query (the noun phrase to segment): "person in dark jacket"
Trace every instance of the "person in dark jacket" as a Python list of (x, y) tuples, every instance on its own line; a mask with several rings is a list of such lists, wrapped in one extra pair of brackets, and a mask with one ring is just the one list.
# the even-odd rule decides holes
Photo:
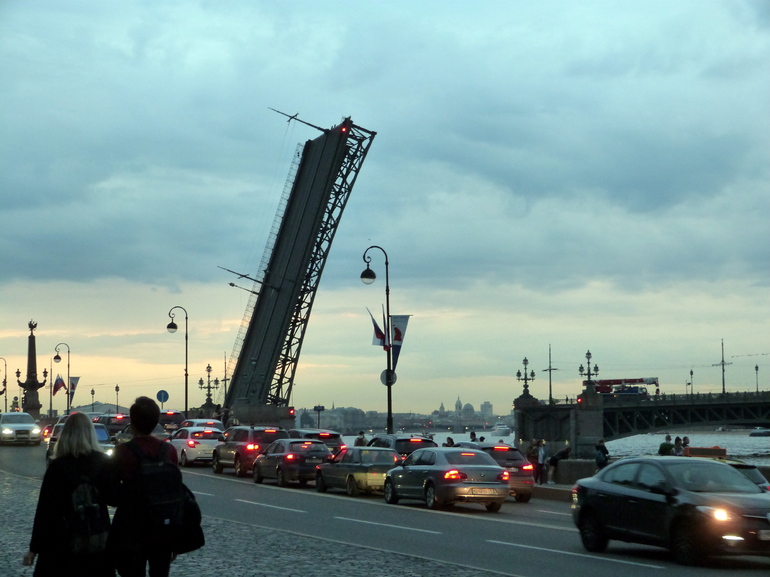
[(601, 438), (595, 447), (596, 451), (595, 460), (598, 470), (601, 470), (609, 464), (609, 452), (605, 444), (605, 440)]
[(114, 558), (118, 574), (122, 577), (144, 577), (148, 564), (151, 577), (168, 577), (171, 562), (176, 557), (169, 536), (155, 534), (141, 505), (137, 503), (137, 484), (136, 480), (141, 462), (136, 450), (150, 458), (157, 459), (162, 455), (167, 460), (177, 465), (177, 455), (173, 446), (154, 437), (152, 433), (160, 418), (160, 408), (150, 397), (138, 397), (130, 408), (131, 426), (135, 435), (130, 441), (116, 447), (112, 460), (112, 470), (114, 490), (110, 504), (116, 506), (108, 547)]
[(68, 417), (53, 451), (53, 457), (44, 476), (35, 515), (29, 549), (22, 562), (28, 567), (35, 563), (34, 577), (60, 576), (64, 574), (100, 577), (115, 576), (115, 570), (106, 549), (101, 553), (77, 554), (72, 552), (67, 537), (67, 517), (71, 516), (73, 491), (86, 477), (105, 499), (100, 505), (101, 513), (109, 518), (106, 503), (108, 458), (101, 449), (91, 420), (83, 413), (75, 412)]

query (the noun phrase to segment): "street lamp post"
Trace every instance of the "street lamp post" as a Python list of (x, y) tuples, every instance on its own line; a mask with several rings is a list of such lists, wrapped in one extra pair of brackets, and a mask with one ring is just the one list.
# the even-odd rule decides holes
[(119, 389), (120, 391), (119, 385), (117, 385), (115, 386), (116, 398), (116, 414), (119, 414)]
[(219, 381), (216, 377), (212, 386), (211, 376), (212, 368), (209, 363), (206, 368), (207, 376), (207, 384), (204, 385), (203, 378), (199, 379), (199, 388), (206, 391), (206, 402), (205, 404), (209, 406), (213, 405), (212, 398), (212, 390), (218, 390), (219, 386)]
[(388, 434), (393, 434), (392, 393), (392, 386), (395, 381), (395, 375), (392, 369), (392, 340), (391, 323), (389, 299), (390, 290), (389, 285), (389, 262), (387, 253), (382, 247), (374, 245), (366, 249), (363, 255), (363, 259), (366, 264), (366, 269), (362, 272), (360, 277), (363, 283), (368, 285), (373, 283), (376, 279), (376, 274), (370, 268), (371, 257), (367, 255), (368, 251), (372, 249), (379, 249), (383, 254), (385, 258), (385, 285), (386, 305), (385, 334), (386, 368), (383, 381), (387, 390), (387, 414), (386, 429)]
[[(756, 391), (757, 393), (759, 392), (758, 385), (758, 373), (759, 369), (758, 365), (759, 364), (755, 365), (756, 387)], [(5, 386), (5, 382), (4, 380), (4, 384)]]
[(95, 391), (92, 387), (91, 391), (92, 403), (92, 412), (95, 412)]
[(4, 363), (4, 368), (3, 389), (2, 393), (4, 396), (5, 404), (5, 408), (4, 412), (8, 412), (8, 404), (7, 399), (8, 395), (7, 390), (7, 362), (5, 358), (1, 357), (0, 358)]
[(523, 360), (524, 371), (523, 376), (521, 370), (517, 371), (516, 376), (518, 381), (524, 381), (524, 389), (523, 396), (529, 396), (530, 394), (528, 389), (529, 387), (528, 382), (535, 380), (535, 372), (533, 369), (528, 376), (527, 371), (527, 367), (529, 363), (528, 359), (525, 357)]
[(54, 362), (59, 363), (62, 361), (61, 357), (59, 354), (59, 347), (63, 345), (67, 347), (67, 372), (66, 395), (66, 414), (70, 414), (71, 404), (71, 400), (70, 389), (71, 385), (70, 380), (70, 348), (68, 344), (64, 343), (59, 343), (55, 348), (56, 354), (53, 358)]
[(591, 378), (593, 374), (594, 378), (599, 373), (599, 367), (595, 364), (592, 373), (591, 366), (591, 360), (592, 356), (589, 349), (584, 357), (587, 359), (587, 372), (584, 368), (582, 363), (579, 368), (579, 373), (582, 378), (584, 375), (589, 386), (592, 386), (592, 382)]
[(171, 333), (175, 333), (178, 329), (177, 325), (173, 320), (175, 316), (173, 312), (174, 309), (179, 309), (185, 312), (185, 380), (184, 385), (185, 397), (184, 410), (185, 418), (188, 417), (188, 341), (188, 313), (182, 306), (175, 306), (170, 309), (168, 315), (172, 320), (167, 326), (167, 330)]

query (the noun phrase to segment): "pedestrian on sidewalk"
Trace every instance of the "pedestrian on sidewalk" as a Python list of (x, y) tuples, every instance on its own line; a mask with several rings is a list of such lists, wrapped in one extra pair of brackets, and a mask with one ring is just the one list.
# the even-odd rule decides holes
[(559, 451), (548, 460), (548, 484), (555, 484), (554, 478), (558, 465), (561, 460), (569, 458), (571, 451), (571, 447), (567, 446)]

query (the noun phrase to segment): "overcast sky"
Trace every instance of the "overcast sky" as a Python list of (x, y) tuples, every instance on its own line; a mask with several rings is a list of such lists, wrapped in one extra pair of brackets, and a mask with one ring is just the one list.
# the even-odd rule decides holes
[[(695, 392), (721, 391), (721, 342), (724, 338), (727, 390), (753, 390), (770, 388), (770, 233), (770, 3), (762, 1), (526, 2), (230, 2), (1, 0), (0, 13), (0, 355), (7, 360), (11, 396), (18, 394), (14, 371), (26, 372), (27, 322), (37, 321), (37, 365), (65, 375), (68, 346), (71, 375), (82, 377), (74, 403), (114, 402), (117, 383), (122, 406), (138, 395), (170, 391), (169, 408), (183, 408), (184, 330), (168, 334), (169, 309), (181, 305), (189, 314), (190, 406), (206, 400), (197, 385), (209, 362), (221, 380), (249, 297), (220, 266), (256, 275), (296, 145), (319, 134), (271, 111), (270, 106), (327, 128), (346, 117), (377, 134), (342, 219), (317, 294), (296, 377), (293, 402), (298, 408), (320, 404), (385, 411), (385, 389), (379, 381), (386, 353), (371, 345), (372, 330), (366, 307), (378, 312), (384, 300), (384, 257), (372, 252), (376, 284), (361, 284), (362, 252), (374, 243), (389, 252), (392, 314), (411, 314), (393, 391), (394, 411), (428, 412), (443, 404), (492, 402), (497, 413), (506, 413), (523, 388), (515, 376), (525, 356), (537, 374), (530, 391), (538, 398), (548, 398), (548, 352), (551, 345), (554, 397), (580, 393), (579, 366), (589, 348), (603, 378), (660, 377), (662, 392), (683, 393), (692, 369)], [(66, 362), (50, 365), (58, 343)]]

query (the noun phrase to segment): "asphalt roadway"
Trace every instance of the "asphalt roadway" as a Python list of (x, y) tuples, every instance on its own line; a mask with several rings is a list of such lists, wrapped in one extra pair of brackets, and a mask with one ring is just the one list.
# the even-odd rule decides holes
[[(501, 574), (487, 571), (364, 547), (335, 543), (332, 547), (327, 540), (302, 536), (282, 531), (270, 530), (206, 516), (202, 522), (207, 542), (202, 549), (181, 556), (172, 564), (171, 576), (220, 577), (226, 575), (236, 577), (359, 577), (375, 573), (382, 576), (417, 577), (481, 577)], [(0, 471), (0, 509), (3, 513), (0, 535), (0, 577), (32, 576), (32, 568), (22, 566), (22, 557), (27, 551), (41, 480)], [(538, 497), (562, 500), (569, 496), (569, 487), (565, 486), (538, 487)]]

